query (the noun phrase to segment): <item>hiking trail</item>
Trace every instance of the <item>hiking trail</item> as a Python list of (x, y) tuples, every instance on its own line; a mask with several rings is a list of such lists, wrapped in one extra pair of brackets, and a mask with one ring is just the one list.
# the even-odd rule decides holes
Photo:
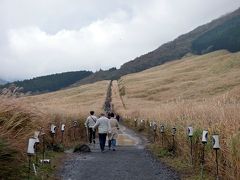
[[(122, 125), (121, 124), (117, 143), (117, 151), (108, 150), (107, 145), (105, 148), (105, 152), (101, 153), (99, 146), (98, 139), (95, 145), (90, 145), (91, 151), (90, 153), (76, 153), (68, 152), (67, 157), (57, 175), (60, 179), (73, 180), (104, 180), (108, 179), (117, 180), (176, 180), (180, 179), (179, 175), (173, 170), (166, 166), (166, 165), (155, 159), (153, 155), (147, 150), (145, 148), (148, 142), (146, 138), (138, 134), (133, 131)], [(111, 110), (111, 82), (108, 89), (108, 90), (104, 109), (108, 111)]]

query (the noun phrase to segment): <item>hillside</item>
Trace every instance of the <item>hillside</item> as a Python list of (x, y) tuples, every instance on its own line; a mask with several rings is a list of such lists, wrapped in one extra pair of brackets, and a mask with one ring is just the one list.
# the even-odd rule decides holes
[[(27, 179), (28, 175), (28, 158), (26, 152), (26, 145), (28, 138), (32, 137), (33, 133), (41, 127), (45, 130), (45, 143), (49, 145), (46, 149), (46, 157), (49, 157), (49, 153), (53, 153), (52, 149), (48, 152), (49, 146), (52, 142), (49, 129), (50, 123), (54, 123), (57, 127), (57, 132), (55, 144), (59, 144), (61, 136), (60, 126), (63, 122), (66, 126), (65, 131), (64, 142), (62, 146), (71, 147), (78, 142), (83, 142), (86, 138), (86, 134), (84, 130), (84, 124), (86, 116), (88, 115), (90, 110), (94, 110), (98, 114), (103, 111), (103, 107), (106, 96), (106, 92), (110, 81), (103, 81), (93, 84), (85, 85), (78, 87), (39, 95), (17, 98), (7, 98), (0, 95), (0, 179)], [(51, 168), (47, 166), (38, 166), (37, 169), (39, 178), (44, 179), (55, 179), (45, 171), (41, 171), (41, 167)], [(73, 132), (73, 121), (77, 121), (78, 125)], [(54, 166), (54, 158), (51, 156), (51, 166)], [(41, 141), (38, 147), (42, 147), (42, 143)], [(29, 179), (36, 179), (36, 176), (35, 176)]]
[(127, 99), (132, 99), (159, 102), (167, 102), (174, 101), (178, 99), (191, 100), (200, 100), (223, 94), (234, 89), (240, 89), (240, 52), (234, 53), (230, 53), (226, 51), (218, 51), (203, 55), (189, 57), (152, 68), (139, 73), (132, 74), (124, 76), (118, 81), (122, 90), (123, 88)]
[(99, 113), (103, 110), (103, 106), (109, 81), (101, 81), (96, 83), (84, 85), (77, 87), (61, 90), (54, 92), (46, 93), (39, 95), (23, 97), (24, 98), (18, 98), (18, 100), (27, 104), (32, 105), (41, 110), (45, 112), (56, 114), (74, 115), (77, 116), (81, 115), (86, 116), (91, 109)]
[[(205, 153), (206, 160), (205, 165), (206, 169), (212, 172), (209, 174), (214, 174), (215, 162), (215, 157), (211, 147), (211, 138), (213, 134), (219, 134), (220, 140), (220, 151), (223, 158), (219, 158), (219, 171), (222, 179), (235, 179), (240, 176), (240, 163), (239, 159), (240, 149), (240, 135), (239, 131), (240, 127), (240, 61), (240, 52), (234, 53), (230, 53), (226, 51), (218, 51), (203, 55), (197, 55), (181, 59), (171, 62), (137, 73), (124, 76), (119, 80), (113, 82), (112, 95), (114, 110), (121, 115), (130, 126), (138, 130), (148, 133), (150, 128), (146, 125), (144, 130), (139, 121), (145, 119), (145, 122), (155, 121), (159, 128), (161, 124), (165, 126), (165, 135), (158, 133), (156, 147), (162, 147), (162, 142), (164, 141), (164, 148), (171, 152), (171, 149), (166, 145), (170, 146), (172, 137), (171, 131), (174, 126), (178, 130), (175, 136), (177, 145), (176, 146), (177, 155), (180, 161), (189, 163), (189, 140), (186, 134), (187, 127), (192, 126), (194, 130), (194, 162), (200, 161), (201, 157), (198, 153), (202, 150), (202, 142), (197, 140), (201, 137), (203, 130), (208, 130), (209, 134), (208, 150)], [(135, 123), (132, 119), (138, 119), (138, 128), (136, 128)], [(196, 163), (194, 167), (200, 167), (200, 164)], [(198, 178), (189, 178), (192, 179), (200, 179)], [(160, 138), (164, 136), (164, 140)], [(158, 152), (162, 151), (158, 148)], [(174, 162), (175, 167), (177, 162)]]
[(155, 66), (157, 66), (166, 62), (179, 59), (186, 55), (187, 53), (200, 54), (204, 54), (218, 50), (225, 49), (231, 52), (235, 52), (240, 50), (240, 19), (240, 9), (233, 12), (219, 18), (211, 22), (204, 25), (198, 27), (190, 32), (180, 36), (174, 40), (164, 44), (155, 50), (139, 57), (122, 65), (119, 69), (102, 71), (95, 73), (88, 77), (78, 82), (78, 84), (83, 84), (100, 80), (117, 79), (124, 75), (131, 73), (139, 72)]
[[(219, 18), (211, 22), (204, 25), (198, 27), (190, 32), (180, 36), (174, 40), (164, 44), (155, 50), (139, 57), (122, 65), (120, 69), (112, 68), (108, 70), (101, 70), (95, 73), (87, 71), (70, 72), (39, 77), (28, 80), (13, 82), (19, 87), (23, 87), (23, 92), (29, 92), (38, 93), (55, 91), (69, 86), (79, 86), (77, 85), (92, 83), (103, 80), (114, 80), (118, 79), (122, 76), (128, 74), (142, 71), (152, 67), (160, 65), (167, 62), (179, 59), (183, 57), (188, 53), (195, 54), (204, 54), (218, 50), (225, 49), (231, 52), (235, 52), (240, 50), (240, 9)], [(11, 84), (7, 84), (1, 88), (8, 87)]]
[(42, 92), (49, 92), (54, 91), (67, 87), (84, 78), (85, 78), (93, 73), (89, 71), (78, 71), (74, 72), (68, 72), (56, 74), (49, 75), (45, 76), (37, 77), (32, 79), (21, 81), (17, 81), (10, 83), (6, 84), (0, 88), (4, 88), (9, 87), (13, 84), (18, 87), (21, 87), (22, 91), (26, 93), (27, 92), (37, 93)]

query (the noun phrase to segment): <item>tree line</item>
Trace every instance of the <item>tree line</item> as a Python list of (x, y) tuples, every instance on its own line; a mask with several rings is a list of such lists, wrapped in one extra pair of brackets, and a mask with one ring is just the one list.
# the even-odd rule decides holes
[(13, 84), (18, 87), (22, 87), (22, 90), (24, 93), (29, 92), (35, 93), (44, 92), (49, 92), (58, 90), (71, 85), (82, 79), (83, 79), (92, 74), (92, 72), (90, 71), (76, 71), (74, 72), (68, 72), (60, 73), (49, 75), (38, 77), (26, 80), (20, 81), (16, 81), (12, 83), (9, 83), (5, 85), (1, 86), (1, 88), (7, 88), (11, 86)]

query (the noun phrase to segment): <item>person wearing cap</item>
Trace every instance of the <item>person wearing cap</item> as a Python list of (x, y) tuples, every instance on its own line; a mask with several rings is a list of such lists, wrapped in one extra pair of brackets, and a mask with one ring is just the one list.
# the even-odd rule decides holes
[(97, 119), (96, 123), (93, 127), (94, 131), (97, 127), (98, 129), (99, 140), (101, 152), (104, 152), (105, 148), (106, 138), (108, 131), (109, 133), (110, 127), (109, 119), (102, 113), (99, 119)]
[(86, 120), (85, 125), (88, 130), (89, 142), (91, 145), (92, 141), (95, 145), (95, 129), (94, 131), (93, 127), (95, 124), (97, 120), (97, 118), (98, 117), (94, 116), (94, 111), (90, 111), (90, 116), (88, 116), (88, 118)]

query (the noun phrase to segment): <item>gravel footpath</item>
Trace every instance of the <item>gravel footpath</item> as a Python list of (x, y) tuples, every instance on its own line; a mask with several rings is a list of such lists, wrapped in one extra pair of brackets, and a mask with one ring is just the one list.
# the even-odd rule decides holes
[[(60, 179), (73, 180), (107, 180), (105, 179), (114, 180), (174, 180), (180, 179), (177, 173), (172, 170), (162, 163), (154, 158), (148, 151), (144, 149), (144, 145), (146, 141), (141, 137), (132, 131), (122, 126), (121, 138), (121, 142), (116, 151), (108, 150), (107, 146), (104, 153), (100, 153), (99, 144), (94, 145), (90, 146), (92, 152), (88, 153), (80, 154), (69, 153), (66, 160), (64, 162), (63, 166), (57, 175)], [(134, 142), (134, 145), (124, 145), (124, 141), (129, 142)]]

